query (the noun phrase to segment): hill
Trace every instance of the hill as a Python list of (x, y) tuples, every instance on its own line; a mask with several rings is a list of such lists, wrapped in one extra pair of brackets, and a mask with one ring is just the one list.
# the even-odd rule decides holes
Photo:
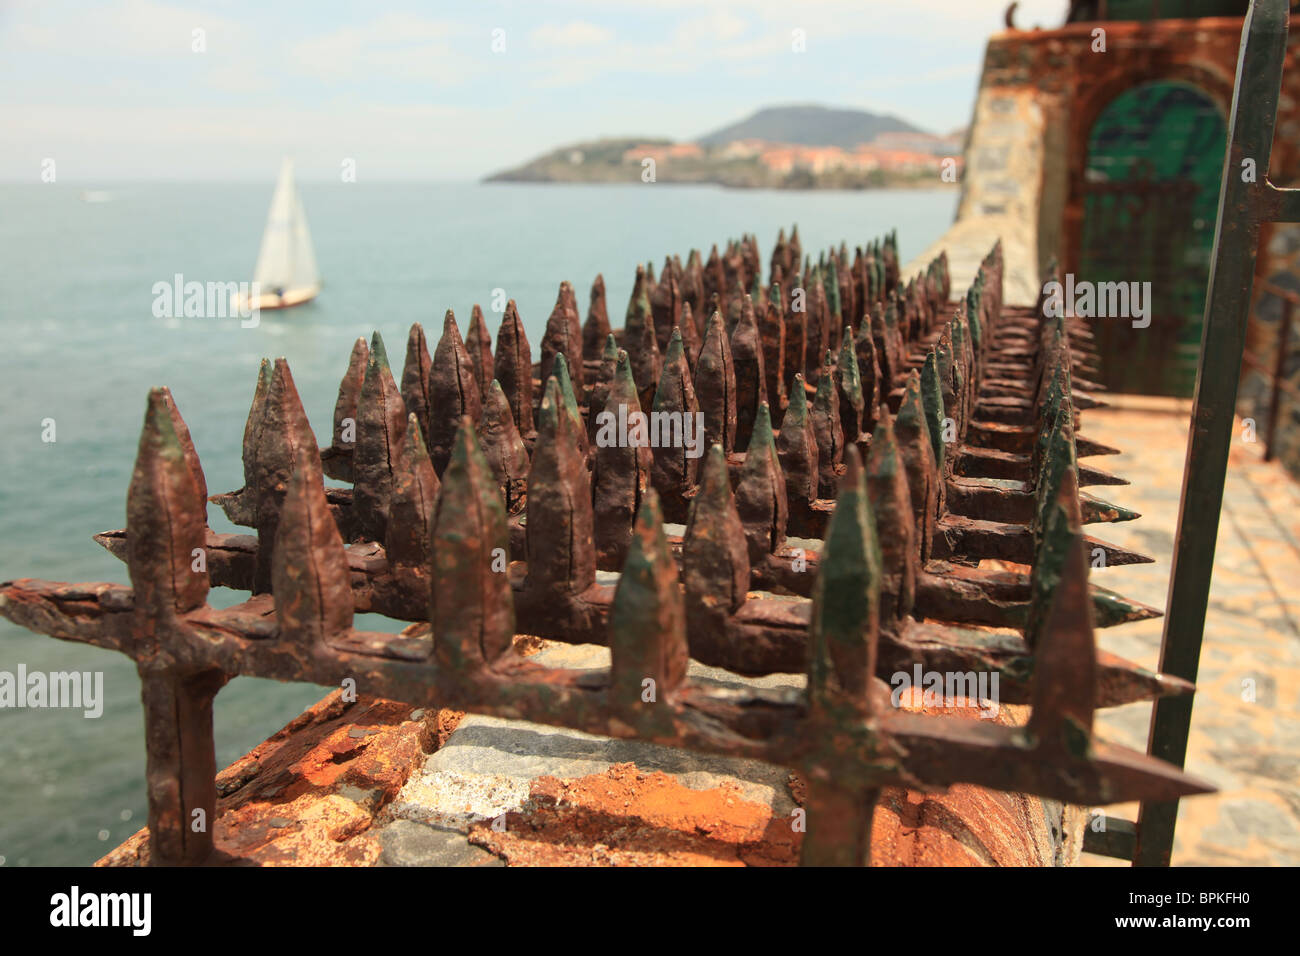
[(733, 188), (840, 189), (935, 185), (940, 179), (942, 156), (960, 155), (960, 143), (932, 135), (903, 120), (859, 110), (806, 106), (785, 106), (762, 109), (746, 119), (714, 131), (694, 141), (680, 142), (662, 138), (611, 138), (575, 143), (554, 149), (523, 164), (485, 176), (487, 182), (625, 183), (643, 181), (717, 184)]
[(890, 132), (919, 133), (925, 131), (896, 117), (851, 109), (840, 109), (809, 105), (795, 105), (760, 109), (748, 118), (721, 128), (696, 139), (702, 147), (720, 146), (738, 140), (756, 139), (769, 142), (813, 146), (836, 146), (847, 149), (872, 141), (878, 134)]

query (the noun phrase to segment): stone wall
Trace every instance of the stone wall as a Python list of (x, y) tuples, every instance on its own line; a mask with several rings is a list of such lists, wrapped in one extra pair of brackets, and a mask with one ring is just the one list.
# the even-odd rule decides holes
[[(1074, 23), (1055, 30), (1008, 30), (990, 38), (966, 148), (966, 164), (957, 219), (945, 235), (905, 268), (905, 276), (920, 271), (941, 249), (949, 252), (954, 288), (966, 288), (978, 262), (1000, 236), (1007, 262), (1006, 297), (1009, 304), (1033, 304), (1043, 269), (1055, 258), (1064, 272), (1077, 272), (1082, 234), (1089, 135), (1100, 113), (1124, 90), (1152, 81), (1181, 81), (1200, 89), (1229, 116), (1243, 18), (1215, 17), (1137, 22)], [(1266, 224), (1262, 234), (1238, 411), (1256, 421), (1259, 441), (1266, 435), (1282, 311), (1282, 299), (1263, 288), (1265, 281), (1300, 292), (1300, 224)], [(1300, 186), (1300, 27), (1291, 30), (1270, 171), (1271, 180), (1279, 186)], [(1300, 476), (1300, 399), (1282, 392), (1274, 452), (1293, 473)], [(1300, 396), (1300, 311), (1288, 343), (1283, 376)], [(1095, 49), (1098, 27), (1105, 30), (1105, 52)]]

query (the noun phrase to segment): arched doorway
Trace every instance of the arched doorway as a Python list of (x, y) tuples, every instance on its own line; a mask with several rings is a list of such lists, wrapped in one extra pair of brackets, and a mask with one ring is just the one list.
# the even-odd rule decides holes
[(1101, 317), (1092, 322), (1102, 360), (1100, 378), (1112, 390), (1190, 396), (1194, 386), (1202, 316), (1225, 151), (1226, 125), (1222, 114), (1207, 94), (1185, 82), (1158, 81), (1141, 84), (1120, 94), (1102, 111), (1090, 131), (1083, 187), (1083, 221), (1077, 280), (1091, 282), (1150, 282), (1150, 327), (1134, 328), (1129, 320)]

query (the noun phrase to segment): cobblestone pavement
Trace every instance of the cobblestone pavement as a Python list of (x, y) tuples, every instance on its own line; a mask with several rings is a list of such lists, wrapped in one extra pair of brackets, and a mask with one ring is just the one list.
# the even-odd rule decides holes
[[(1300, 865), (1300, 487), (1275, 463), (1263, 462), (1263, 443), (1244, 440), (1247, 430), (1239, 420), (1229, 465), (1186, 769), (1214, 783), (1220, 792), (1181, 802), (1172, 861), (1174, 865)], [(1095, 536), (1148, 553), (1157, 563), (1094, 571), (1096, 582), (1156, 607), (1165, 607), (1187, 439), (1191, 401), (1107, 395), (1114, 407), (1084, 412), (1082, 434), (1124, 450), (1124, 455), (1090, 460), (1131, 480), (1130, 486), (1088, 488), (1090, 492), (1143, 514), (1134, 522), (1091, 527)], [(1161, 618), (1099, 631), (1101, 646), (1149, 667), (1157, 664), (1162, 622)], [(1096, 730), (1108, 740), (1144, 750), (1151, 705), (1137, 704), (1100, 712)], [(1135, 803), (1108, 808), (1110, 814), (1135, 820)], [(1085, 865), (1125, 865), (1121, 862), (1084, 854)]]

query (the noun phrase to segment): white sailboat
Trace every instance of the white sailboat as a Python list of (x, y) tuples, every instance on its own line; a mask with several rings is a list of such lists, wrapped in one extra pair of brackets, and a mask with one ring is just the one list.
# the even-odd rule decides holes
[(311, 301), (318, 293), (321, 285), (313, 248), (301, 199), (295, 186), (292, 160), (286, 157), (282, 163), (268, 216), (254, 273), (254, 282), (260, 286), (260, 295), (239, 305), (265, 310), (289, 307)]

